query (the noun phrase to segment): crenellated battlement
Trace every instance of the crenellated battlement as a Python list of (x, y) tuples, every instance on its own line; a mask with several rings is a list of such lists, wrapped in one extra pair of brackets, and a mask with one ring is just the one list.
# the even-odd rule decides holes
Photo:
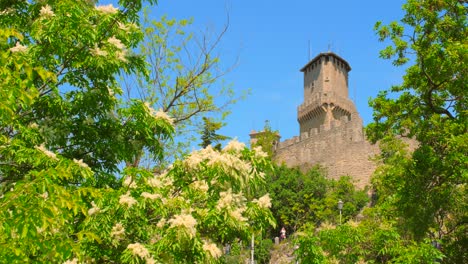
[(303, 132), (298, 136), (294, 136), (293, 138), (282, 141), (277, 144), (277, 151), (281, 151), (281, 149), (287, 148), (294, 145), (301, 144), (305, 141), (313, 140), (318, 141), (328, 139), (331, 137), (338, 137), (342, 138), (338, 141), (344, 142), (348, 141), (353, 142), (365, 141), (363, 130), (362, 121), (359, 116), (353, 116), (352, 120), (348, 119), (347, 116), (343, 116), (341, 120), (332, 120), (329, 125), (322, 125), (318, 128), (313, 128), (308, 131)]

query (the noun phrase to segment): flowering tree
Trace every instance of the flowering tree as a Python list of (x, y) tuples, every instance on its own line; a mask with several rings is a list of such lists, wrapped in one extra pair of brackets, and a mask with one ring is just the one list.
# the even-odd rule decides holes
[(255, 198), (255, 189), (263, 183), (262, 170), (269, 165), (264, 159), (265, 153), (250, 151), (234, 141), (219, 153), (209, 147), (191, 154), (184, 161), (176, 161), (170, 169), (156, 177), (151, 171), (128, 165), (122, 172), (118, 165), (133, 160), (144, 150), (158, 158), (162, 158), (163, 149), (160, 141), (171, 138), (174, 132), (173, 121), (165, 112), (154, 110), (149, 103), (140, 100), (120, 101), (121, 90), (115, 78), (118, 73), (144, 70), (144, 59), (131, 51), (144, 37), (138, 26), (138, 13), (143, 5), (142, 1), (121, 0), (119, 8), (109, 5), (95, 5), (93, 0), (44, 1), (7, 1), (0, 5), (0, 158), (0, 261), (8, 263), (36, 262), (41, 263), (114, 262), (122, 263), (189, 262), (213, 262), (221, 254), (219, 244), (263, 228), (273, 223), (268, 195)]

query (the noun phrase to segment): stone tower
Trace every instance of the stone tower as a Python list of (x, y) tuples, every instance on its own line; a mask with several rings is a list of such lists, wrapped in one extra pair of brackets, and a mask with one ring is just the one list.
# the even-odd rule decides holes
[[(315, 165), (319, 164), (327, 169), (328, 177), (336, 179), (344, 175), (348, 175), (352, 177), (359, 188), (368, 184), (371, 176), (377, 165), (369, 158), (379, 153), (378, 147), (369, 143), (366, 139), (363, 132), (363, 123), (353, 102), (349, 99), (348, 90), (348, 74), (352, 68), (344, 59), (332, 52), (318, 54), (300, 70), (304, 73), (304, 100), (297, 110), (297, 119), (299, 123), (300, 135), (279, 143), (277, 146), (274, 159), (278, 163), (283, 163), (291, 167), (299, 167), (305, 170)], [(250, 138), (254, 139), (255, 133), (252, 133)]]
[(353, 103), (348, 97), (348, 73), (351, 69), (348, 63), (343, 59), (337, 55), (329, 52), (320, 54), (313, 59), (300, 70), (304, 73), (304, 102), (298, 108), (298, 120), (300, 127), (300, 133), (309, 132), (313, 129), (320, 130), (323, 125), (325, 127), (321, 130), (329, 128), (334, 120), (341, 121), (350, 121), (352, 115), (356, 115), (356, 109)]

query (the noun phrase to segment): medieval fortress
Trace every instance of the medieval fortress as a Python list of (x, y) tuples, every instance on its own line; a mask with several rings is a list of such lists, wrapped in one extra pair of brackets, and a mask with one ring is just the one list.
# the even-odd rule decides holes
[[(300, 135), (276, 144), (275, 161), (279, 163), (284, 163), (290, 167), (298, 167), (306, 169), (318, 164), (326, 168), (329, 178), (336, 179), (344, 175), (350, 175), (354, 180), (356, 186), (363, 187), (369, 184), (371, 175), (377, 166), (370, 158), (379, 153), (379, 148), (366, 140), (363, 129), (363, 122), (353, 102), (349, 99), (348, 88), (348, 74), (351, 68), (345, 60), (334, 53), (328, 52), (319, 54), (301, 69), (304, 74), (304, 102), (298, 106), (297, 114), (300, 130)], [(261, 132), (254, 132), (249, 135), (253, 141)]]

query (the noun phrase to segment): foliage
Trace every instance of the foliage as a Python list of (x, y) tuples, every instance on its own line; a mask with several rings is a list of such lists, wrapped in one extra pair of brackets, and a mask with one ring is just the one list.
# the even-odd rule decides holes
[(213, 147), (216, 149), (220, 149), (221, 145), (220, 141), (223, 141), (229, 139), (229, 137), (222, 135), (216, 134), (216, 131), (222, 128), (223, 124), (220, 122), (216, 122), (207, 117), (203, 117), (203, 128), (202, 135), (201, 137), (202, 141), (199, 145), (204, 148), (214, 143), (216, 143), (217, 144)]
[[(350, 177), (342, 177), (338, 180), (327, 179), (322, 169), (315, 167), (305, 173), (301, 172), (298, 168), (288, 168), (285, 166), (275, 167), (274, 172), (267, 174), (267, 192), (271, 194), (272, 200), (272, 211), (278, 223), (278, 227), (284, 226), (291, 232), (298, 230), (304, 223), (311, 223), (317, 225), (324, 221), (328, 221), (337, 223), (339, 220), (339, 212), (337, 208), (337, 202), (341, 199), (344, 203), (342, 212), (344, 221), (357, 215), (359, 211), (363, 208), (368, 200), (367, 195), (365, 190), (356, 190), (352, 182)], [(277, 236), (280, 230), (273, 235)]]
[(259, 147), (261, 147), (262, 150), (267, 153), (270, 158), (272, 158), (275, 150), (276, 145), (279, 141), (280, 136), (278, 131), (274, 131), (272, 130), (268, 120), (266, 120), (265, 123), (263, 130), (257, 133), (256, 132), (255, 138), (251, 145), (252, 148)]
[[(109, 5), (94, 5), (94, 1), (52, 1), (3, 1), (0, 6), (0, 73), (2, 81), (0, 90), (0, 263), (75, 263), (79, 262), (150, 263), (216, 263), (222, 253), (218, 246), (239, 237), (244, 238), (253, 232), (260, 232), (275, 223), (269, 208), (271, 204), (268, 194), (258, 197), (257, 192), (264, 184), (263, 171), (272, 169), (265, 153), (249, 150), (241, 143), (232, 140), (222, 151), (216, 151), (209, 147), (193, 152), (184, 159), (175, 161), (167, 170), (158, 173), (139, 167), (137, 161), (143, 151), (156, 159), (164, 159), (163, 141), (172, 139), (174, 132), (174, 119), (165, 112), (152, 109), (151, 102), (135, 99), (123, 102), (120, 98), (122, 92), (115, 77), (122, 72), (145, 71), (143, 58), (132, 51), (144, 37), (138, 25), (142, 1), (120, 1), (120, 9)], [(122, 169), (124, 161), (129, 165)]]
[[(296, 240), (300, 247), (296, 252), (299, 260), (308, 263), (421, 263), (432, 263), (442, 257), (441, 252), (431, 244), (431, 241), (416, 242), (404, 239), (390, 222), (382, 221), (370, 213), (364, 221), (358, 223), (351, 220), (342, 225), (336, 226), (328, 224), (324, 224), (318, 228), (311, 226), (305, 226), (298, 235)], [(372, 208), (367, 210), (372, 212)]]
[[(381, 52), (381, 57), (388, 59), (394, 58), (393, 63), (397, 65), (413, 62), (407, 69), (401, 85), (392, 87), (389, 91), (384, 91), (369, 103), (374, 109), (374, 122), (367, 127), (367, 134), (371, 140), (381, 142), (383, 153), (381, 159), (383, 165), (373, 179), (379, 200), (387, 209), (385, 213), (398, 217), (400, 232), (407, 232), (419, 243), (425, 239), (442, 241), (442, 249), (447, 256), (449, 262), (466, 262), (466, 251), (461, 249), (466, 241), (467, 196), (466, 187), (468, 175), (468, 141), (467, 78), (468, 48), (466, 40), (468, 36), (467, 25), (467, 5), (465, 1), (450, 0), (444, 1), (421, 1), (409, 0), (403, 7), (406, 13), (400, 24), (394, 21), (388, 25), (376, 24), (376, 29), (381, 40), (389, 40), (393, 43)], [(420, 144), (410, 155), (400, 147), (403, 145), (392, 137), (414, 138)]]
[(256, 263), (262, 264), (266, 264), (270, 263), (270, 250), (272, 249), (273, 245), (273, 241), (270, 239), (261, 239), (263, 240), (256, 241), (254, 256)]
[[(228, 107), (237, 101), (234, 91), (222, 81), (222, 77), (231, 69), (222, 69), (217, 52), (228, 27), (227, 23), (219, 33), (207, 32), (199, 34), (194, 34), (190, 26), (192, 21), (188, 19), (175, 20), (164, 16), (158, 19), (151, 19), (149, 10), (145, 10), (143, 17), (142, 30), (145, 36), (139, 47), (140, 52), (146, 59), (145, 72), (138, 72), (126, 76), (123, 80), (125, 84), (125, 95), (127, 99), (138, 98), (149, 103), (154, 108), (168, 113), (173, 119), (176, 130), (175, 140), (163, 140), (165, 147), (165, 161), (170, 163), (175, 158), (185, 155), (195, 140), (192, 133), (198, 130), (205, 124), (203, 117), (209, 115), (222, 120), (229, 114)], [(151, 158), (151, 153), (142, 153), (142, 158)], [(157, 164), (159, 168), (165, 164)]]

